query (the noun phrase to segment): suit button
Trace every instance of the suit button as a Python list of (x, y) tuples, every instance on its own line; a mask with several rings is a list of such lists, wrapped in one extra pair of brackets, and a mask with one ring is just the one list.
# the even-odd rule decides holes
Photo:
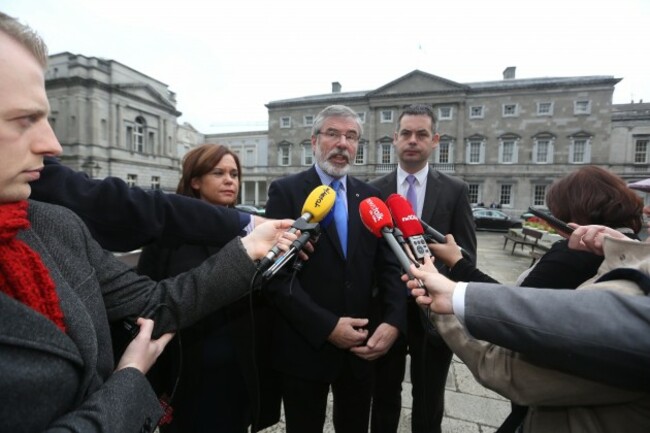
[(350, 289), (352, 288), (352, 284), (348, 281), (346, 281), (344, 285), (344, 286), (346, 289)]

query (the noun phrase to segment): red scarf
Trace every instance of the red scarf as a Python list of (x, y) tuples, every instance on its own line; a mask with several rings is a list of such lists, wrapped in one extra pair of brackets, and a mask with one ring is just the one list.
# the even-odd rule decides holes
[(0, 204), (0, 291), (32, 308), (54, 322), (65, 333), (65, 327), (63, 316), (55, 286), (48, 271), (43, 264), (39, 255), (24, 242), (16, 238), (18, 231), (31, 227), (27, 215), (28, 201), (15, 202), (17, 203)]

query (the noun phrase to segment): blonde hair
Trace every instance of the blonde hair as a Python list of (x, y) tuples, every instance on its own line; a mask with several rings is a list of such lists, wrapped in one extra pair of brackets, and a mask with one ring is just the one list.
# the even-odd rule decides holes
[(44, 69), (47, 67), (48, 53), (47, 47), (40, 35), (28, 26), (20, 22), (15, 18), (9, 16), (4, 13), (0, 12), (0, 31), (8, 35), (29, 51)]

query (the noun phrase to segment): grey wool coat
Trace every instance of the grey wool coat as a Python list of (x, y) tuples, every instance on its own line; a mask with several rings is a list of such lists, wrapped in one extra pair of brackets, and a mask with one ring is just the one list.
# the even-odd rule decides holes
[(238, 238), (230, 242), (218, 253), (190, 272), (157, 283), (132, 271), (97, 244), (79, 218), (67, 209), (30, 200), (28, 212), (32, 227), (18, 236), (40, 255), (56, 286), (67, 330), (63, 332), (50, 320), (20, 302), (0, 292), (0, 432), (142, 432), (153, 431), (161, 414), (160, 405), (145, 376), (133, 367), (115, 371), (108, 321), (116, 321), (141, 315), (152, 316), (155, 322), (154, 336), (189, 325), (209, 313), (239, 298), (247, 292), (255, 267)]

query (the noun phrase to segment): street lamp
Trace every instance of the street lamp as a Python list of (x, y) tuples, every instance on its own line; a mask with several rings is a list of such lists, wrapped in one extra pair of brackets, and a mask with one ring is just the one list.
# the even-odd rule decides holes
[(101, 171), (101, 166), (94, 160), (92, 156), (88, 156), (85, 160), (82, 166), (83, 171), (92, 179), (96, 178), (99, 174), (100, 169)]

